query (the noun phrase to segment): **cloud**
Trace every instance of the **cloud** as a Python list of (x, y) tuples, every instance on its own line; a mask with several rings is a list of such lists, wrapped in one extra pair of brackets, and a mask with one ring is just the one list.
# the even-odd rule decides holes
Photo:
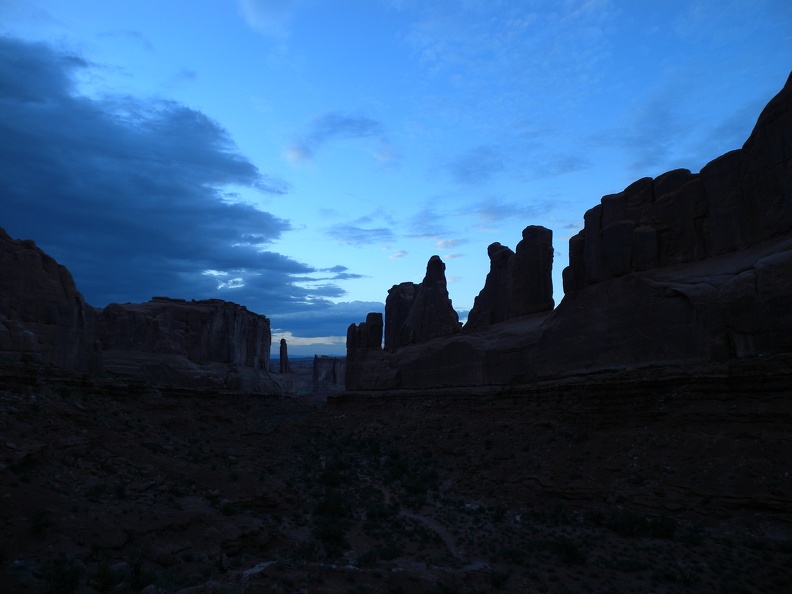
[(33, 238), (46, 252), (68, 267), (88, 302), (99, 307), (114, 301), (145, 301), (156, 295), (190, 298), (216, 297), (233, 300), (267, 316), (290, 315), (296, 317), (317, 309), (325, 311), (345, 292), (338, 282), (360, 277), (341, 265), (321, 270), (267, 248), (292, 227), (290, 222), (235, 199), (228, 187), (249, 188), (272, 196), (288, 192), (288, 183), (269, 177), (238, 152), (227, 132), (203, 113), (169, 100), (143, 100), (127, 95), (92, 98), (77, 94), (74, 76), (93, 67), (86, 59), (45, 45), (0, 37), (0, 224), (12, 237)]
[(586, 155), (577, 153), (552, 151), (536, 151), (532, 156), (530, 163), (526, 164), (524, 177), (532, 179), (539, 179), (551, 177), (555, 177), (591, 168), (593, 165), (592, 161)]
[(339, 224), (328, 228), (325, 232), (328, 236), (339, 242), (355, 246), (359, 246), (375, 244), (384, 244), (391, 243), (396, 240), (396, 235), (391, 229), (383, 227), (375, 228), (366, 228), (357, 226), (350, 224)]
[(131, 30), (115, 30), (98, 33), (98, 37), (101, 38), (126, 39), (148, 51), (154, 51), (154, 46), (149, 39), (149, 38), (139, 31)]
[(390, 259), (398, 259), (402, 258), (408, 254), (408, 252), (404, 250), (400, 249), (396, 249), (392, 254), (387, 257)]
[(444, 216), (432, 205), (427, 205), (409, 219), (409, 225), (411, 232), (408, 236), (420, 239), (436, 241), (442, 241), (445, 236), (450, 235), (449, 231), (443, 223)]
[(478, 185), (488, 181), (498, 173), (502, 172), (505, 168), (504, 158), (499, 149), (493, 146), (482, 145), (474, 148), (459, 156), (446, 166), (455, 183), (467, 185)]
[(286, 155), (288, 160), (295, 163), (313, 160), (317, 151), (329, 142), (344, 139), (372, 139), (378, 143), (378, 147), (371, 155), (380, 162), (388, 162), (394, 160), (395, 156), (390, 147), (382, 125), (379, 121), (367, 117), (351, 115), (341, 112), (330, 112), (324, 114), (313, 121), (307, 134), (297, 139), (287, 149)]
[(480, 226), (486, 228), (504, 220), (524, 219), (526, 225), (531, 224), (531, 220), (549, 212), (553, 207), (552, 202), (541, 202), (524, 204), (502, 200), (496, 197), (492, 197), (473, 204), (458, 212), (462, 214), (473, 214), (477, 219)]
[(238, 0), (239, 9), (247, 24), (256, 31), (268, 36), (280, 39), (288, 37), (289, 33), (289, 26), (294, 13), (301, 3), (299, 0)]
[[(429, 0), (419, 3), (403, 3), (393, 8), (410, 11), (414, 17), (404, 41), (431, 75), (448, 77), (459, 90), (485, 90), (499, 106), (516, 113), (525, 112), (527, 100), (541, 105), (560, 92), (564, 95), (595, 83), (599, 65), (609, 57), (611, 48), (606, 34), (618, 9), (610, 0), (573, 0), (555, 3), (527, 2), (501, 2), (497, 4), (498, 18), (491, 18), (492, 2), (449, 2), (445, 0)], [(527, 98), (525, 94), (526, 84), (530, 84), (533, 93)]]
[(441, 249), (451, 249), (461, 244), (466, 243), (466, 240), (460, 239), (443, 239), (436, 242), (436, 246)]
[(328, 300), (315, 300), (314, 307), (309, 310), (296, 312), (285, 312), (281, 314), (271, 316), (271, 325), (274, 333), (288, 330), (295, 336), (306, 338), (318, 336), (345, 336), (350, 324), (364, 321), (368, 312), (384, 312), (384, 302), (364, 302), (360, 301), (346, 302), (332, 302)]
[(346, 335), (301, 337), (295, 336), (291, 332), (277, 330), (272, 336), (272, 344), (271, 353), (276, 356), (279, 349), (279, 344), (281, 339), (285, 339), (288, 347), (288, 354), (291, 356), (309, 356), (313, 354), (325, 353), (345, 355), (346, 343)]
[(396, 223), (391, 215), (381, 207), (350, 222), (348, 222), (333, 225), (323, 230), (326, 235), (337, 242), (349, 245), (358, 246), (379, 244), (383, 245), (395, 242), (397, 237), (392, 228)]

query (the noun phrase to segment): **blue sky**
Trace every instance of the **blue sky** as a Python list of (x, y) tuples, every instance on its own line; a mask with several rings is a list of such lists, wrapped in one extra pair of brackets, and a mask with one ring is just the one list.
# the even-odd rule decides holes
[(744, 143), (765, 103), (781, 89), (792, 67), (792, 4), (788, 0), (646, 1), (590, 0), (237, 0), (0, 0), (0, 224), (12, 237), (30, 238), (69, 269), (90, 304), (147, 300), (154, 296), (230, 299), (272, 319), (274, 345), (285, 335), (292, 354), (343, 354), (347, 326), (382, 308), (389, 287), (404, 281), (420, 282), (431, 254), (444, 258), (452, 301), (464, 319), (488, 272), (487, 246), (495, 240), (514, 248), (527, 224), (545, 225), (554, 231), (556, 304), (562, 297), (560, 275), (568, 259), (567, 240), (581, 228), (584, 211), (638, 179), (682, 166), (696, 172), (708, 161)]

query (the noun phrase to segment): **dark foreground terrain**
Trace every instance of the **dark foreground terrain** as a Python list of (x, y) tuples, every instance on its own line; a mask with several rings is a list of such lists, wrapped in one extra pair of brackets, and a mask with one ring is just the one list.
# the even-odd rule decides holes
[[(385, 592), (792, 592), (792, 390), (788, 362), (770, 362), (760, 371), (749, 366), (708, 374), (612, 375), (487, 394), (402, 393), (383, 397), (342, 394), (325, 403), (306, 397), (288, 399), (189, 392), (161, 392), (138, 385), (103, 385), (73, 377), (42, 377), (42, 370), (18, 368), (7, 373), (0, 394), (0, 583), (2, 592)], [(768, 376), (767, 365), (780, 367)]]

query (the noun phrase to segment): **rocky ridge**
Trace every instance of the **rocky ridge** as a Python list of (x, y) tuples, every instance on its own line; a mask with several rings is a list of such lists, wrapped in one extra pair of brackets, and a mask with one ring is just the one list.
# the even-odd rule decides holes
[(271, 336), (269, 319), (236, 304), (216, 299), (190, 301), (157, 297), (146, 303), (111, 304), (101, 309), (91, 308), (80, 294), (69, 271), (37, 247), (33, 241), (14, 240), (0, 228), (0, 361), (15, 365), (51, 366), (68, 371), (142, 381), (157, 385), (207, 390), (223, 390), (281, 394), (292, 391), (286, 375), (271, 374), (269, 368)]
[(515, 253), (497, 242), (488, 248), (492, 268), (462, 333), (447, 332), (407, 343), (387, 339), (403, 327), (404, 297), (394, 302), (391, 289), (385, 311), (385, 349), (374, 343), (348, 343), (348, 389), (355, 391), (510, 385), (583, 374), (683, 364), (691, 368), (743, 358), (792, 353), (792, 149), (792, 78), (766, 106), (744, 146), (710, 162), (697, 174), (678, 169), (654, 178), (642, 178), (618, 194), (606, 196), (584, 215), (584, 229), (570, 240), (570, 265), (563, 272), (564, 298), (552, 311), (550, 269), (552, 250), (550, 231), (528, 226)]

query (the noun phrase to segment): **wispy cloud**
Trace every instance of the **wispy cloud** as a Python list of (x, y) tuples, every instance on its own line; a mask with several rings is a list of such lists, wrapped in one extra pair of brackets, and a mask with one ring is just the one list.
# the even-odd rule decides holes
[(326, 228), (323, 232), (330, 238), (340, 243), (359, 247), (365, 245), (379, 245), (383, 246), (393, 243), (397, 240), (397, 235), (392, 228), (397, 224), (392, 216), (384, 208), (379, 208), (350, 222), (339, 223)]
[(106, 31), (98, 34), (98, 38), (106, 38), (126, 40), (130, 41), (134, 44), (139, 46), (148, 51), (154, 51), (154, 46), (148, 37), (139, 31), (126, 29), (124, 30)]
[(302, 0), (238, 0), (239, 11), (249, 26), (262, 34), (278, 39), (283, 39), (289, 36), (289, 27), (295, 11), (302, 4)]
[(436, 242), (436, 246), (441, 250), (452, 249), (457, 246), (467, 242), (466, 240), (462, 239), (441, 239)]
[(471, 214), (475, 216), (478, 222), (478, 227), (489, 228), (502, 221), (518, 218), (526, 220), (526, 225), (531, 224), (531, 220), (547, 213), (554, 207), (553, 203), (547, 201), (530, 203), (519, 203), (511, 201), (506, 201), (497, 197), (491, 197), (473, 204), (459, 211), (459, 214)]
[(592, 84), (597, 71), (596, 65), (609, 58), (610, 48), (606, 33), (617, 9), (610, 0), (571, 0), (563, 3), (503, 2), (498, 7), (498, 18), (491, 18), (492, 2), (475, 2), (453, 3), (453, 10), (445, 0), (430, 0), (420, 3), (405, 3), (395, 8), (413, 11), (416, 16), (405, 40), (422, 64), (434, 75), (453, 76), (456, 85), (461, 88), (490, 88), (494, 99), (516, 109), (520, 101), (524, 107), (527, 98), (520, 95), (527, 81), (536, 81), (535, 98), (540, 101), (561, 89), (565, 90)]
[(355, 246), (359, 246), (375, 244), (387, 244), (396, 241), (396, 235), (391, 229), (383, 227), (375, 228), (366, 228), (348, 224), (339, 224), (328, 228), (325, 232), (328, 236), (339, 242)]
[(273, 334), (289, 330), (293, 336), (301, 337), (330, 336), (345, 335), (348, 327), (351, 323), (365, 320), (367, 312), (384, 312), (384, 302), (367, 302), (357, 301), (336, 303), (323, 299), (314, 300), (313, 307), (307, 310), (280, 314), (272, 316)]
[(288, 147), (286, 155), (289, 160), (296, 163), (313, 160), (317, 151), (329, 142), (344, 139), (369, 139), (375, 141), (377, 147), (372, 152), (372, 156), (381, 162), (387, 162), (396, 158), (390, 147), (381, 122), (364, 116), (353, 115), (341, 112), (329, 112), (320, 116), (313, 121), (307, 134), (298, 138)]
[(505, 169), (504, 158), (499, 148), (491, 145), (482, 145), (469, 150), (457, 157), (447, 165), (447, 169), (451, 175), (452, 179), (458, 184), (479, 185), (491, 180), (494, 176)]
[(387, 257), (390, 259), (398, 259), (402, 258), (408, 254), (408, 252), (404, 250), (400, 249), (398, 249), (394, 251)]

